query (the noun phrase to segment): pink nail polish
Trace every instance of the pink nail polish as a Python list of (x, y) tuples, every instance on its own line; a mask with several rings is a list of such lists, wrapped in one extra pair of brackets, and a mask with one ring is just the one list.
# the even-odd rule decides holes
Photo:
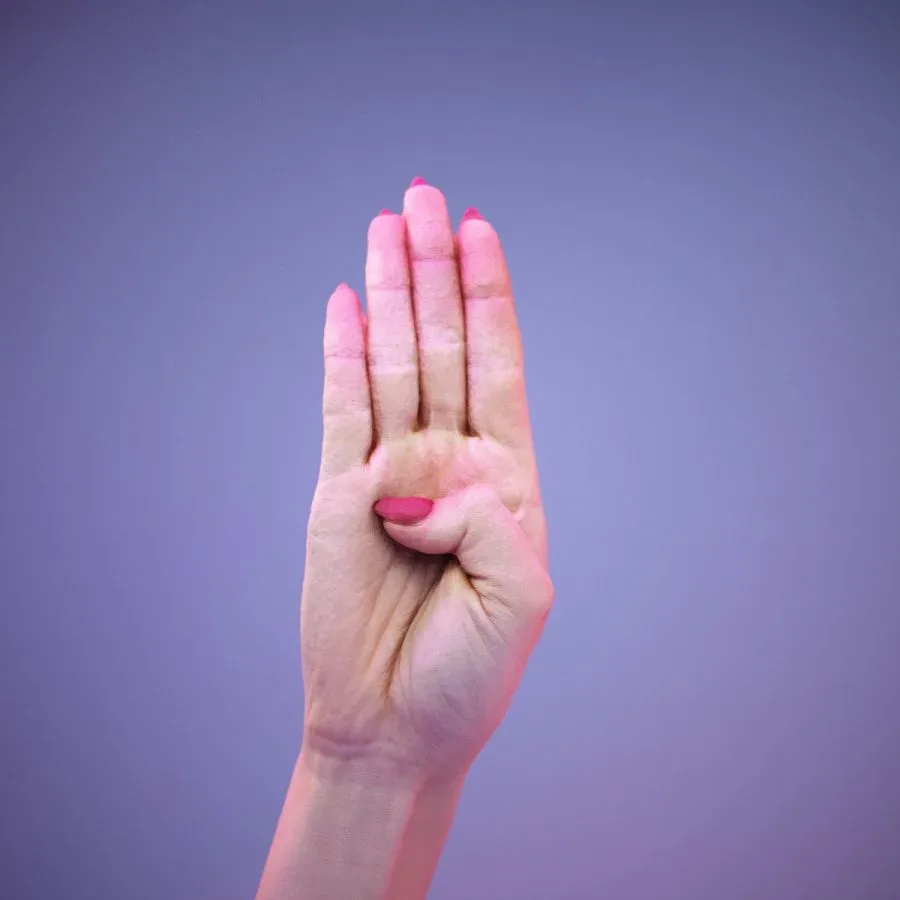
[(416, 176), (409, 185), (412, 187), (423, 185), (427, 185), (427, 182), (422, 177)]
[(393, 211), (389, 209), (383, 209), (379, 212), (378, 216), (385, 216), (394, 215)]
[(434, 503), (431, 499), (417, 497), (389, 497), (378, 500), (374, 505), (374, 512), (384, 519), (393, 523), (403, 525), (412, 525), (426, 518), (433, 509)]
[(470, 207), (465, 210), (461, 220), (465, 221), (471, 219), (483, 219), (483, 217), (476, 207)]

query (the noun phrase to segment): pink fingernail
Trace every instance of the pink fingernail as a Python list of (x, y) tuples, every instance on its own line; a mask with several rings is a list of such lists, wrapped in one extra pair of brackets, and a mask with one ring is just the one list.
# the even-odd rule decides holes
[(393, 211), (389, 209), (383, 209), (379, 212), (379, 216), (385, 216), (394, 215)]
[(382, 518), (395, 524), (408, 525), (414, 524), (426, 518), (432, 511), (434, 503), (431, 499), (416, 497), (389, 497), (378, 500), (374, 505), (374, 512)]
[(483, 219), (483, 217), (476, 207), (470, 207), (465, 210), (461, 220), (465, 221), (471, 219)]
[(413, 187), (423, 185), (427, 185), (427, 182), (421, 177), (417, 176), (410, 182), (410, 187)]

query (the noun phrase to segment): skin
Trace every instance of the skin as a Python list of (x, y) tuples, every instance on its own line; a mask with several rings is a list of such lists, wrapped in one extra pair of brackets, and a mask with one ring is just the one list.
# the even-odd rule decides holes
[(328, 301), (325, 326), (324, 433), (320, 473), (310, 515), (301, 610), (301, 650), (305, 695), (303, 742), (257, 898), (414, 899), (425, 897), (469, 767), (503, 718), (552, 605), (554, 589), (548, 573), (546, 531), (526, 400), (522, 347), (506, 263), (496, 231), (472, 209), (454, 234), (442, 192), (417, 179), (405, 193), (402, 214), (381, 213), (369, 226), (366, 268), (366, 314), (352, 289), (341, 284)]

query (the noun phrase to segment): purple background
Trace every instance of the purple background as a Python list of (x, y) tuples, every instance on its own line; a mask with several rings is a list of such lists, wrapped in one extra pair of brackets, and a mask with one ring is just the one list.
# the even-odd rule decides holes
[(319, 458), (323, 303), (341, 279), (361, 289), (365, 227), (418, 174), (445, 190), (454, 216), (476, 203), (505, 237), (524, 330), (532, 411), (550, 525), (557, 607), (509, 716), (474, 768), (430, 896), (530, 900), (885, 900), (900, 897), (900, 204), (900, 16), (890, 3), (807, 4), (493, 3), (412, 5), (283, 3), (136, 5), (3, 3), (0, 16), (1, 540), (0, 846), (4, 899), (215, 900), (253, 896), (298, 745), (302, 711), (296, 627), (306, 521)]

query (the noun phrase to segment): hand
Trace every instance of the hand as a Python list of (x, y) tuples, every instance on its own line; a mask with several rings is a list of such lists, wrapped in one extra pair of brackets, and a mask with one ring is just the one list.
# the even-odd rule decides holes
[(545, 525), (526, 402), (522, 350), (506, 263), (495, 230), (472, 209), (466, 214), (455, 239), (441, 191), (418, 180), (405, 193), (402, 216), (383, 212), (370, 224), (366, 268), (367, 315), (350, 287), (340, 285), (328, 302), (325, 330), (324, 436), (321, 469), (310, 516), (301, 612), (301, 640), (305, 695), (304, 754), (388, 768), (427, 779), (452, 779), (464, 772), (503, 718), (551, 606), (554, 591), (548, 574)]
[(338, 900), (424, 900), (456, 807), (468, 767), (502, 719), (551, 606), (554, 591), (548, 574), (545, 526), (526, 404), (521, 345), (506, 267), (496, 232), (471, 209), (454, 237), (442, 194), (417, 179), (405, 194), (403, 215), (381, 214), (370, 226), (366, 277), (368, 316), (349, 287), (340, 286), (328, 302), (325, 330), (324, 435), (322, 461), (309, 524), (301, 616), (301, 646), (306, 702), (303, 740), (259, 888), (257, 900), (291, 900), (313, 896)]

